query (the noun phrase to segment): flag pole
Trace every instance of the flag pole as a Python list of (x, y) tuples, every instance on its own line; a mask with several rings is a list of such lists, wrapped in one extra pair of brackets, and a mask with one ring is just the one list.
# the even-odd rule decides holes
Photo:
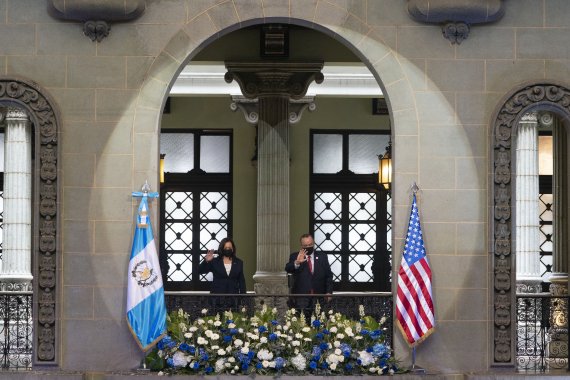
[(416, 358), (416, 346), (412, 347), (412, 362), (411, 371), (412, 373), (421, 374), (425, 374), (426, 372), (426, 370), (424, 368), (420, 367), (415, 364)]

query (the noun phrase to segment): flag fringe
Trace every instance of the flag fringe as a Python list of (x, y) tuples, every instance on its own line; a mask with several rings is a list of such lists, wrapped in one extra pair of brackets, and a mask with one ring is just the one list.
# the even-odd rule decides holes
[(137, 344), (141, 350), (145, 352), (151, 349), (152, 348), (161, 340), (167, 335), (167, 331), (166, 331), (150, 343), (144, 347), (142, 346), (138, 337), (132, 328), (127, 315), (126, 319), (127, 323), (127, 325), (131, 333), (134, 337)]
[(407, 334), (405, 330), (401, 324), (399, 320), (396, 320), (396, 324), (398, 327), (409, 347), (412, 348), (416, 347), (420, 344), (428, 337), (432, 334), (435, 329), (435, 327), (430, 328), (420, 339), (412, 343), (409, 342), (407, 338)]

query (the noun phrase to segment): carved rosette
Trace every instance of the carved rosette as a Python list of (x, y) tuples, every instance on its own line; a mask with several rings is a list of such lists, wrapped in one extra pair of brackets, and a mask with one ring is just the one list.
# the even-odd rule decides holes
[(513, 343), (511, 323), (513, 317), (512, 304), (515, 275), (512, 269), (513, 261), (511, 253), (513, 225), (511, 218), (512, 196), (512, 184), (511, 159), (512, 135), (515, 124), (530, 107), (542, 104), (550, 106), (554, 105), (570, 114), (570, 91), (564, 87), (548, 84), (540, 84), (527, 87), (516, 93), (507, 100), (498, 114), (493, 126), (493, 160), (494, 164), (493, 181), (494, 204), (493, 211), (494, 251), (494, 314), (493, 318), (494, 330), (494, 364), (513, 364)]
[(57, 283), (56, 279), (57, 267), (56, 255), (57, 251), (57, 151), (58, 147), (57, 132), (57, 122), (54, 110), (49, 102), (35, 85), (18, 80), (0, 79), (0, 101), (8, 101), (17, 103), (25, 107), (35, 124), (36, 133), (39, 133), (39, 146), (35, 147), (39, 160), (39, 178), (35, 178), (35, 182), (39, 189), (39, 206), (37, 198), (34, 204), (34, 218), (39, 227), (39, 239), (34, 259), (36, 279), (34, 283), (37, 318), (34, 318), (34, 329), (36, 342), (35, 361), (39, 364), (56, 364), (56, 305)]
[(310, 84), (314, 81), (319, 84), (325, 79), (321, 71), (323, 67), (323, 62), (226, 62), (227, 73), (225, 75), (225, 81), (230, 84), (234, 79), (238, 84), (243, 94), (247, 98), (257, 98), (261, 96), (286, 96), (292, 99), (300, 99), (305, 95)]

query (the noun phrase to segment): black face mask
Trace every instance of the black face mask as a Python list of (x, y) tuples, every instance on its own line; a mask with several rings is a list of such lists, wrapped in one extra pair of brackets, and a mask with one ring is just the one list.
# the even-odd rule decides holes
[(226, 249), (222, 250), (222, 252), (223, 256), (227, 257), (231, 257), (233, 254), (233, 250), (231, 249)]
[(306, 251), (306, 255), (311, 255), (314, 251), (314, 247), (308, 247), (303, 249)]

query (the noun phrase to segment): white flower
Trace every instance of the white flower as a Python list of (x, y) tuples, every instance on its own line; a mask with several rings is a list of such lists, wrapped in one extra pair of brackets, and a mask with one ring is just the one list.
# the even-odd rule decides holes
[(267, 368), (269, 365), (269, 361), (267, 360), (263, 360), (262, 363), (263, 368)]
[(302, 332), (309, 332), (311, 330), (310, 327), (306, 327), (308, 326), (302, 328)]
[(202, 319), (198, 319), (196, 322), (200, 325), (204, 324), (206, 322)]
[(330, 369), (334, 371), (335, 369), (336, 371), (337, 363), (333, 363), (331, 364), (330, 365)]
[(204, 308), (204, 310), (203, 308), (201, 312), (203, 315), (207, 314), (208, 310)]
[(357, 336), (353, 338), (356, 340), (360, 340), (364, 338), (360, 335)]
[(202, 337), (198, 337), (197, 342), (198, 345), (207, 345), (208, 343), (208, 341)]
[(205, 333), (206, 337), (211, 338), (213, 333), (211, 330), (206, 330)]
[(221, 358), (217, 360), (215, 364), (215, 372), (218, 373), (222, 372), (224, 370), (225, 366), (224, 360), (225, 359)]
[(266, 349), (262, 349), (258, 351), (257, 355), (258, 359), (263, 360), (269, 360), (273, 359), (273, 353), (270, 352)]
[(267, 343), (267, 337), (264, 336), (260, 338), (260, 343)]
[(361, 318), (365, 316), (364, 307), (363, 305), (359, 305), (359, 314)]
[(228, 360), (230, 363), (234, 363), (235, 362), (235, 358), (233, 357), (229, 357)]
[(160, 371), (159, 371), (157, 375), (160, 376), (164, 376), (164, 372)]
[(304, 336), (300, 333), (296, 333), (295, 336), (295, 338), (300, 339)]
[(360, 361), (362, 366), (367, 366), (373, 363), (374, 361), (374, 359), (371, 353), (369, 353), (363, 350), (364, 351), (358, 351)]
[(343, 335), (345, 334), (339, 333), (336, 337), (341, 340), (344, 339), (345, 336)]
[(243, 345), (243, 341), (239, 339), (237, 339), (234, 341), (234, 345), (237, 347), (238, 347)]
[(211, 339), (214, 340), (218, 340), (220, 338), (219, 334), (214, 333), (213, 335), (212, 333)]
[(380, 325), (383, 325), (386, 321), (387, 319), (384, 315), (380, 320)]
[(218, 327), (223, 323), (220, 321), (215, 321), (214, 324), (214, 326)]
[(287, 336), (287, 341), (292, 341), (293, 339), (293, 337), (289, 336)]
[(388, 371), (390, 375), (393, 375), (395, 373), (394, 369), (390, 368), (392, 369), (388, 369), (390, 370)]
[(311, 342), (311, 338), (304, 338), (303, 341), (310, 342)]
[(292, 341), (291, 344), (293, 347), (297, 347), (300, 346), (300, 341), (296, 340), (294, 341)]
[(186, 366), (188, 362), (187, 357), (182, 351), (179, 351), (175, 353), (172, 358), (174, 368), (175, 367), (184, 367)]
[(230, 368), (232, 366), (231, 363), (226, 362), (225, 365), (224, 363), (225, 368)]
[[(333, 344), (335, 348), (336, 348), (340, 347), (340, 343), (337, 339)], [(336, 351), (335, 352), (336, 354)]]
[(304, 357), (299, 353), (291, 359), (291, 363), (297, 370), (302, 371), (306, 369), (306, 365), (307, 365), (305, 357)]
[(229, 329), (234, 328), (237, 326), (233, 323), (229, 323), (231, 324), (228, 324), (228, 328), (231, 328)]
[(334, 352), (336, 356), (337, 355), (339, 356), (342, 355), (342, 351), (338, 348), (336, 348)]
[(188, 339), (192, 338), (193, 334), (188, 332), (184, 334), (184, 337)]
[(247, 354), (249, 353), (249, 349), (248, 347), (244, 347), (241, 349), (241, 353), (243, 354)]
[(294, 349), (294, 353), (295, 355), (299, 354), (299, 349), (297, 348)]
[(222, 348), (220, 348), (217, 352), (218, 355), (222, 356), (226, 354), (226, 351)]
[(208, 319), (208, 324), (213, 324), (214, 322), (214, 321), (210, 319), (209, 321)]
[(244, 331), (243, 328), (239, 328), (238, 331), (240, 334), (243, 334)]
[(234, 366), (234, 370), (239, 370), (239, 368), (236, 364), (236, 366)]
[(297, 317), (292, 317), (291, 320), (292, 322), (296, 322), (298, 320)]
[(370, 367), (369, 370), (369, 372), (373, 373), (376, 372), (378, 368), (374, 367)]
[(334, 326), (330, 328), (330, 332), (332, 333), (336, 333), (337, 332), (337, 328), (338, 327)]
[(244, 347), (249, 347), (250, 343), (251, 342), (245, 342), (244, 345)]
[(288, 331), (289, 329), (289, 325), (285, 325), (284, 327), (283, 325), (283, 331)]
[(235, 370), (231, 370), (231, 374), (235, 374)]
[(259, 336), (255, 334), (251, 334), (250, 339), (255, 340), (259, 340)]
[(241, 312), (244, 313), (246, 312), (246, 307), (242, 307)]
[(189, 329), (190, 332), (193, 332), (197, 331), (198, 328), (195, 326), (191, 326)]
[(211, 350), (215, 350), (214, 351), (219, 349), (220, 347), (217, 345), (213, 345), (211, 348)]

